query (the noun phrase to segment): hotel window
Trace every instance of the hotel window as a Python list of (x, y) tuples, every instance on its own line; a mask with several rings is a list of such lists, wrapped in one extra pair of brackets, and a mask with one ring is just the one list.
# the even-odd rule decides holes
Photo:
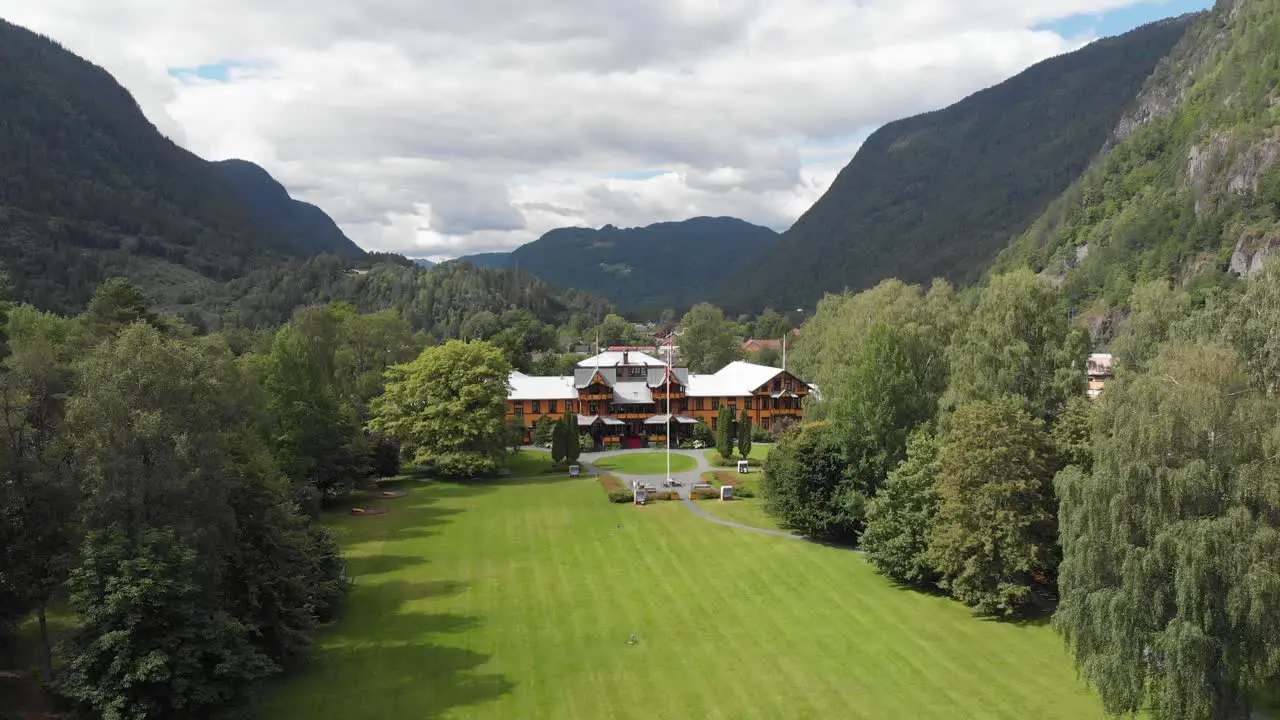
[(720, 398), (713, 398), (711, 402), (711, 409), (714, 411), (718, 411), (720, 408)]
[(549, 400), (548, 403), (548, 414), (555, 414), (558, 412), (557, 408), (557, 404), (558, 404), (556, 400)]
[(516, 417), (523, 417), (524, 413), (524, 406), (523, 402), (518, 402), (514, 404), (514, 413)]
[(599, 414), (599, 402), (591, 402), (589, 405), (589, 414), (594, 415)]
[(718, 417), (714, 416), (711, 419), (711, 428), (713, 431), (717, 429)]
[(745, 406), (744, 404), (745, 409), (750, 410), (752, 409), (752, 398), (749, 397), (745, 399)]
[(694, 409), (700, 411), (704, 409), (704, 403), (703, 398), (695, 398), (694, 403)]
[(532, 403), (532, 414), (541, 414), (541, 402), (538, 400), (534, 400)]

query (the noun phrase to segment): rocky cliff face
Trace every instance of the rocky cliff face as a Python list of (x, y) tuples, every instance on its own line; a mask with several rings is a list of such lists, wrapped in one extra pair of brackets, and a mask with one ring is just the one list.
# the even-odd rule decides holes
[(1219, 284), (1231, 276), (1256, 272), (1267, 258), (1280, 254), (1280, 0), (1219, 0), (1213, 10), (1201, 17), (1151, 76), (1131, 110), (1118, 123), (1107, 148), (1090, 169), (997, 261), (996, 270), (1026, 264), (1061, 282), (1079, 308), (1123, 305), (1133, 284), (1163, 277), (1184, 285)]

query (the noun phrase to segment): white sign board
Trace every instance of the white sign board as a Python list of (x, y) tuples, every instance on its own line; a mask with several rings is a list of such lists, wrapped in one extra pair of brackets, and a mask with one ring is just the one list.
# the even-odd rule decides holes
[(749, 464), (747, 460), (738, 460), (737, 463), (737, 468), (739, 473), (749, 473)]
[(580, 466), (576, 464), (569, 466), (569, 473), (571, 477), (578, 477), (580, 473)]
[(733, 486), (724, 485), (720, 488), (720, 492), (721, 500), (732, 500), (734, 496), (733, 491), (734, 490)]
[(641, 505), (645, 504), (647, 496), (647, 490), (643, 487), (637, 486), (634, 491), (634, 502)]

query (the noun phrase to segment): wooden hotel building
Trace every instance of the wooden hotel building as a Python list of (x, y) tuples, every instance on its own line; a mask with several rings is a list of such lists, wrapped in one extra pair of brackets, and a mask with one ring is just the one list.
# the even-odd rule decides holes
[(675, 367), (641, 351), (606, 351), (578, 363), (573, 376), (531, 376), (515, 372), (511, 373), (506, 417), (517, 420), (526, 428), (526, 441), (534, 422), (546, 415), (558, 420), (567, 410), (576, 414), (580, 431), (590, 435), (596, 448), (613, 443), (632, 448), (665, 443), (668, 424), (667, 409), (670, 398), (672, 442), (688, 436), (692, 425), (701, 419), (715, 430), (721, 406), (733, 407), (736, 419), (745, 408), (753, 423), (767, 429), (780, 417), (803, 418), (803, 400), (816, 389), (783, 369), (736, 361), (712, 374), (690, 374), (687, 368)]

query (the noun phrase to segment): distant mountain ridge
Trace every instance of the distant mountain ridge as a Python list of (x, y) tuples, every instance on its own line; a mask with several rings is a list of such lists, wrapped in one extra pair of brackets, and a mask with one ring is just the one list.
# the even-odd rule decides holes
[(262, 265), (329, 251), (353, 258), (363, 254), (317, 209), (291, 199), (275, 181), (246, 164), (216, 164), (203, 160), (164, 137), (143, 114), (135, 100), (110, 74), (44, 37), (0, 19), (0, 211), (0, 259), (18, 298), (46, 309), (69, 312), (81, 309), (98, 283), (112, 275), (125, 275), (139, 282), (162, 303), (203, 291), (201, 287), (232, 279)]
[(978, 279), (995, 257), (1089, 166), (1158, 63), (1184, 35), (1197, 14), (1154, 23), (1116, 37), (1096, 41), (1079, 50), (1044, 61), (995, 86), (976, 93), (947, 108), (890, 123), (871, 135), (821, 198), (781, 238), (780, 242), (715, 291), (714, 301), (736, 311), (776, 307), (811, 307), (824, 293), (864, 289), (892, 276), (908, 282), (927, 282), (936, 276), (963, 283)]
[(771, 229), (728, 217), (698, 217), (683, 221), (658, 223), (643, 227), (621, 229), (609, 224), (599, 229), (567, 228), (555, 229), (509, 253), (489, 253), (462, 257), (457, 260), (492, 268), (519, 268), (555, 285), (571, 287), (606, 297), (625, 309), (684, 307), (708, 298), (713, 287), (732, 278), (737, 270), (777, 243), (779, 235)]
[(344, 234), (337, 224), (322, 210), (314, 205), (292, 198), (285, 187), (260, 166), (248, 161), (237, 159), (229, 159), (213, 163), (252, 214), (255, 221), (288, 243), (290, 251), (299, 255), (332, 254), (340, 257), (355, 258), (364, 257), (364, 251)]

